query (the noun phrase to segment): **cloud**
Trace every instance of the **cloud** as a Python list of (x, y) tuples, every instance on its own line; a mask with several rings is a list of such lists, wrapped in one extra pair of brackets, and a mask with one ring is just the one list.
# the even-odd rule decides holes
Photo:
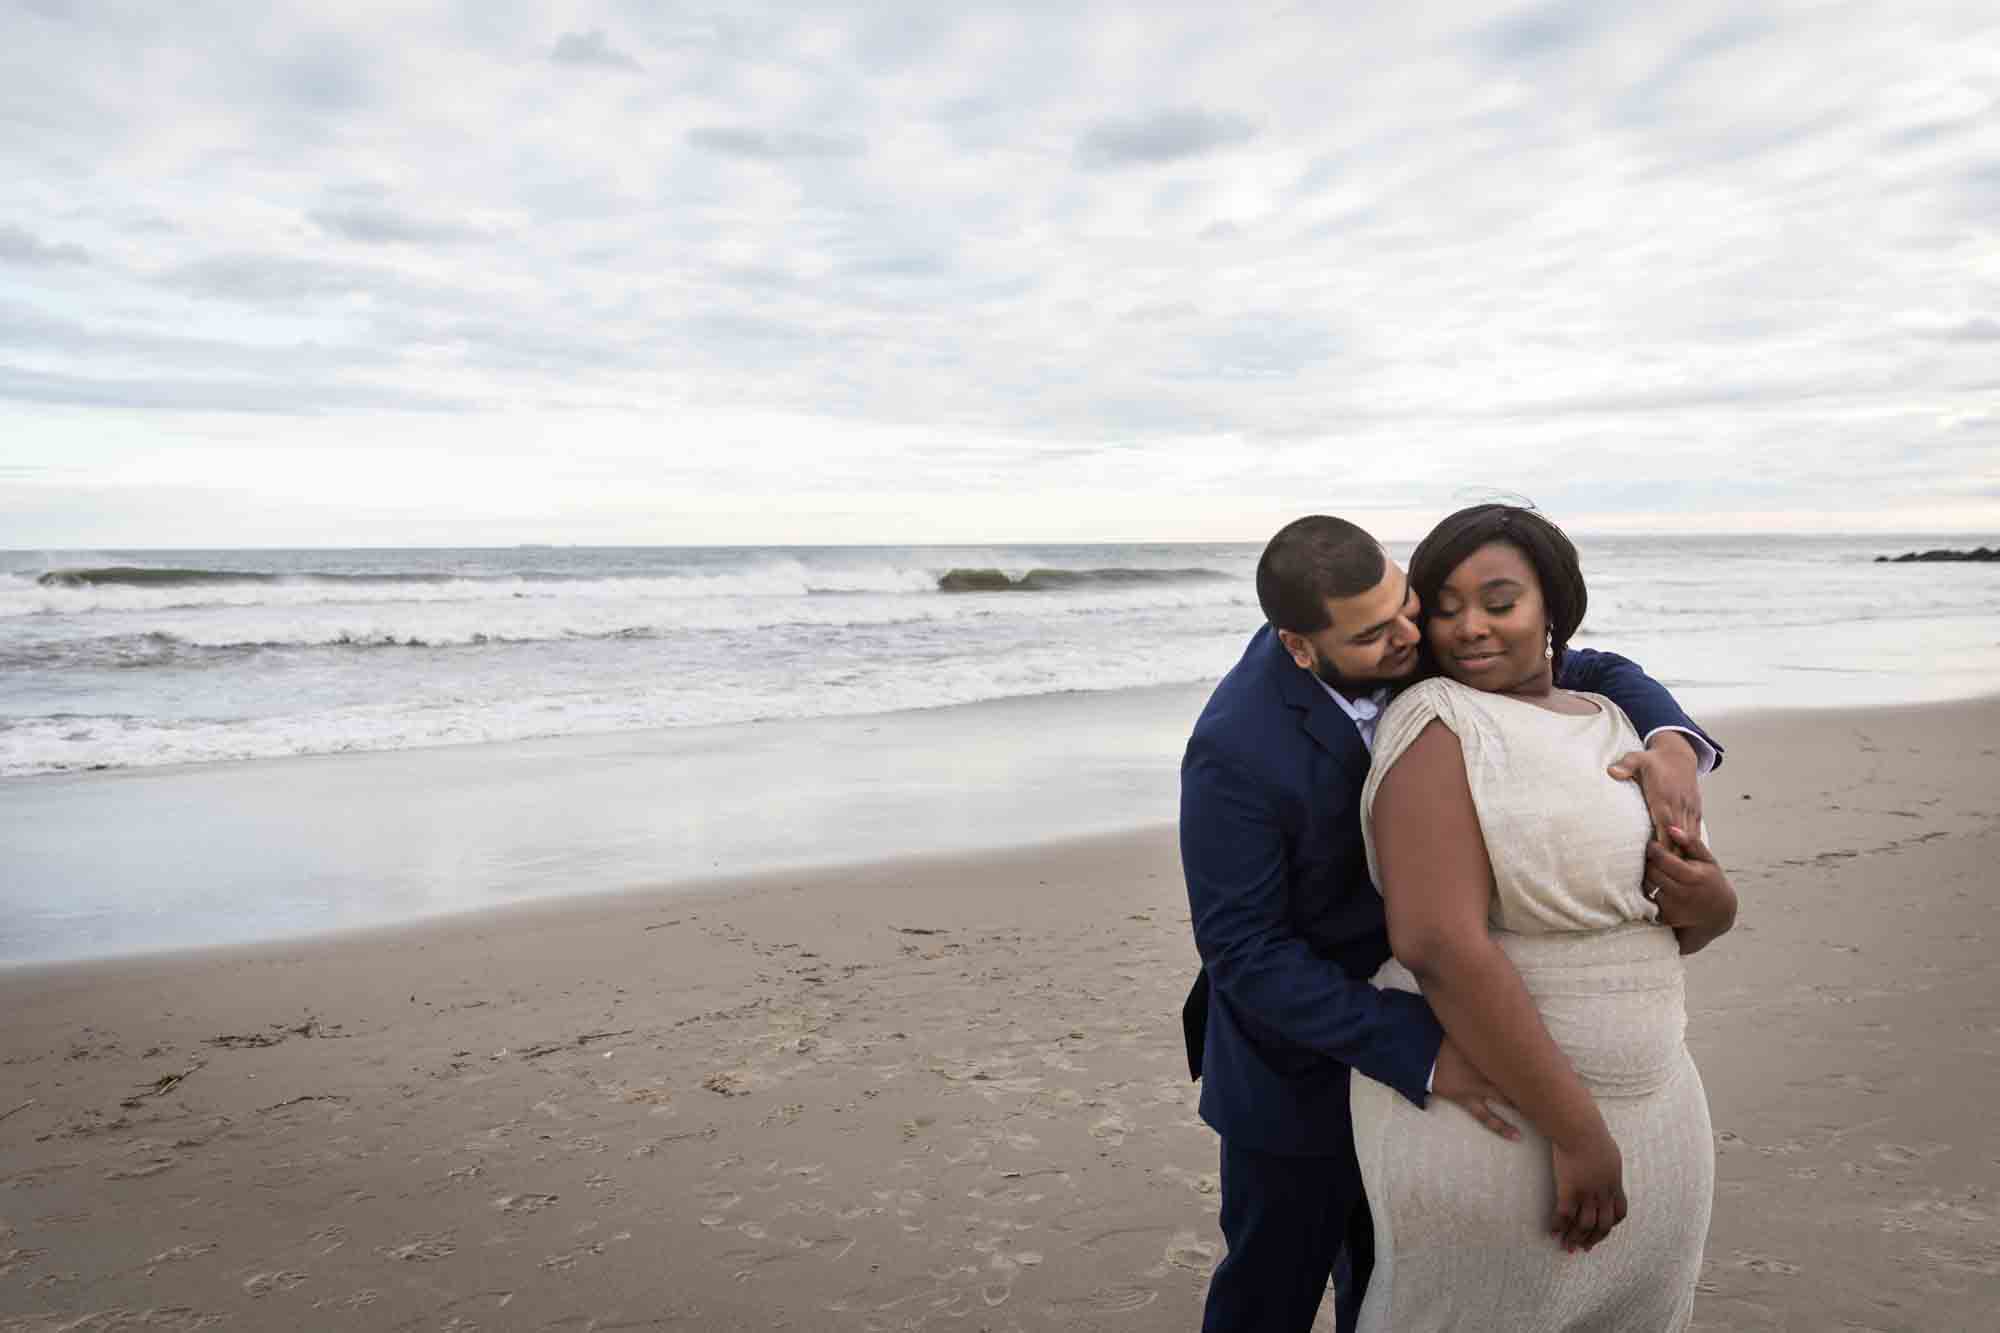
[(604, 30), (599, 29), (565, 33), (558, 38), (549, 55), (554, 63), (636, 72), (641, 72), (643, 68), (635, 58), (612, 47)]
[(0, 224), (0, 262), (37, 266), (82, 265), (90, 262), (90, 256), (84, 248), (75, 244), (45, 242), (24, 229), (6, 224)]
[(774, 133), (744, 128), (711, 126), (692, 129), (685, 136), (688, 144), (705, 151), (742, 159), (772, 161), (851, 158), (861, 156), (866, 150), (865, 144), (857, 138), (810, 131), (789, 131)]
[(1887, 131), (1882, 141), (1886, 147), (1905, 150), (1921, 149), (1970, 134), (1983, 127), (1986, 122), (1985, 116), (1967, 116), (1963, 117), (1931, 119)]
[(333, 371), (364, 367), (378, 369), (396, 364), (396, 351), (373, 341), (340, 346), (312, 340), (255, 343), (143, 328), (135, 330), (105, 321), (86, 323), (47, 315), (26, 307), (0, 301), (0, 346), (31, 357), (60, 357), (95, 368), (142, 366), (154, 377), (170, 378), (187, 369), (253, 377), (311, 378)]
[(1523, 63), (1561, 55), (1581, 45), (1602, 28), (1606, 21), (1615, 17), (1615, 6), (1606, 0), (1556, 0), (1552, 3), (1529, 6), (1498, 19), (1478, 32), (1477, 40), (1495, 59), (1505, 63)]
[(1095, 169), (1157, 165), (1195, 157), (1248, 142), (1258, 133), (1254, 124), (1242, 116), (1190, 108), (1164, 110), (1145, 117), (1102, 120), (1089, 128), (1077, 140), (1075, 155), (1079, 164)]
[[(1140, 533), (1154, 516), (1324, 491), (1391, 501), (1482, 478), (1532, 493), (1651, 475), (1657, 459), (1693, 457), (1720, 476), (1748, 457), (1774, 490), (1831, 509), (1857, 495), (1909, 510), (1973, 471), (1897, 451), (1992, 411), (1979, 354), (2000, 344), (2000, 281), (1983, 223), (1998, 216), (1984, 19), (1947, 4), (1825, 18), (1768, 6), (1749, 22), (1719, 0), (1273, 10), (1187, 5), (1062, 6), (902, 1), (827, 8), (748, 0), (702, 14), (624, 2), (587, 21), (520, 4), (450, 5), (423, 19), (273, 0), (250, 22), (239, 7), (78, 6), (90, 22), (16, 22), (0, 89), (0, 358), (8, 363), (8, 461), (58, 465), (79, 436), (137, 454), (289, 417), (282, 437), (381, 438), (373, 414), (444, 407), (400, 427), (416, 465), (579, 440), (658, 466), (663, 420), (689, 496), (775, 479), (803, 496), (847, 487), (884, 510), (925, 486), (985, 486), (996, 538), (1039, 519), (1005, 480), (1023, 473)], [(1667, 492), (1604, 490), (1637, 514)]]
[(189, 262), (162, 276), (162, 284), (197, 295), (227, 301), (296, 309), (316, 301), (358, 294), (394, 284), (393, 276), (381, 270), (291, 257), (255, 254), (224, 254)]
[(1930, 326), (1921, 330), (1923, 336), (1940, 341), (1977, 343), (1982, 342), (2000, 342), (2000, 320), (1993, 317), (1972, 317), (1957, 322)]
[(375, 100), (374, 80), (380, 63), (356, 43), (340, 33), (321, 31), (300, 34), (274, 68), (273, 77), (281, 95), (302, 110), (326, 116), (353, 113)]
[(32, 403), (157, 412), (307, 416), (339, 411), (453, 412), (466, 410), (468, 403), (447, 396), (400, 389), (326, 381), (236, 381), (90, 377), (47, 372), (0, 364), (0, 399)]
[(361, 204), (319, 208), (308, 213), (308, 219), (324, 231), (350, 241), (366, 244), (452, 244), (483, 239), (485, 233), (473, 227), (425, 220), (384, 207)]

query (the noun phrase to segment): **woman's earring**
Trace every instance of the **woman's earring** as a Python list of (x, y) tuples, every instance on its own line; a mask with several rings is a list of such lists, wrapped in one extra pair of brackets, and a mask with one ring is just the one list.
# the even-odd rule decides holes
[(1554, 656), (1553, 637), (1553, 630), (1551, 626), (1548, 631), (1548, 635), (1545, 647), (1545, 659), (1552, 661)]

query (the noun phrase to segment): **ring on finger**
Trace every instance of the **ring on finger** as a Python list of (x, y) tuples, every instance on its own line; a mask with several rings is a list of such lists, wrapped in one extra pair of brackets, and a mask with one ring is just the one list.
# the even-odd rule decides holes
[(1658, 901), (1662, 889), (1660, 884), (1656, 882), (1648, 882), (1642, 888), (1642, 894), (1648, 900), (1654, 902)]

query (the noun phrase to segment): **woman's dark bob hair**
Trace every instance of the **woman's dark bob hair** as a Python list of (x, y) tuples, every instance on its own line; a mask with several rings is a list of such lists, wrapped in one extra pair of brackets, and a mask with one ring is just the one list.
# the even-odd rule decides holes
[(1442, 519), (1414, 550), (1408, 572), (1410, 583), (1420, 601), (1426, 620), (1444, 582), (1463, 561), (1488, 543), (1503, 542), (1519, 550), (1535, 570), (1549, 617), (1553, 654), (1552, 671), (1559, 672), (1569, 641), (1586, 616), (1587, 592), (1575, 546), (1559, 527), (1533, 509), (1493, 502), (1462, 509)]

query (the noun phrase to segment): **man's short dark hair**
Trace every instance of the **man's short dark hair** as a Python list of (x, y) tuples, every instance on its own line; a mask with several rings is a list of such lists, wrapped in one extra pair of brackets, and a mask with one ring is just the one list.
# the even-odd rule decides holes
[(1347, 520), (1315, 514), (1298, 519), (1283, 527), (1268, 543), (1258, 563), (1255, 579), (1259, 603), (1268, 622), (1275, 628), (1306, 635), (1322, 631), (1332, 623), (1326, 604), (1329, 600), (1354, 596), (1371, 590), (1382, 580), (1388, 564), (1381, 546), (1365, 531)]
[(1486, 544), (1499, 541), (1517, 548), (1534, 568), (1550, 620), (1555, 669), (1559, 669), (1569, 640), (1581, 625), (1587, 608), (1587, 592), (1575, 546), (1556, 524), (1531, 508), (1494, 503), (1463, 508), (1441, 520), (1416, 548), (1409, 565), (1409, 579), (1427, 616), (1443, 584), (1463, 561)]

